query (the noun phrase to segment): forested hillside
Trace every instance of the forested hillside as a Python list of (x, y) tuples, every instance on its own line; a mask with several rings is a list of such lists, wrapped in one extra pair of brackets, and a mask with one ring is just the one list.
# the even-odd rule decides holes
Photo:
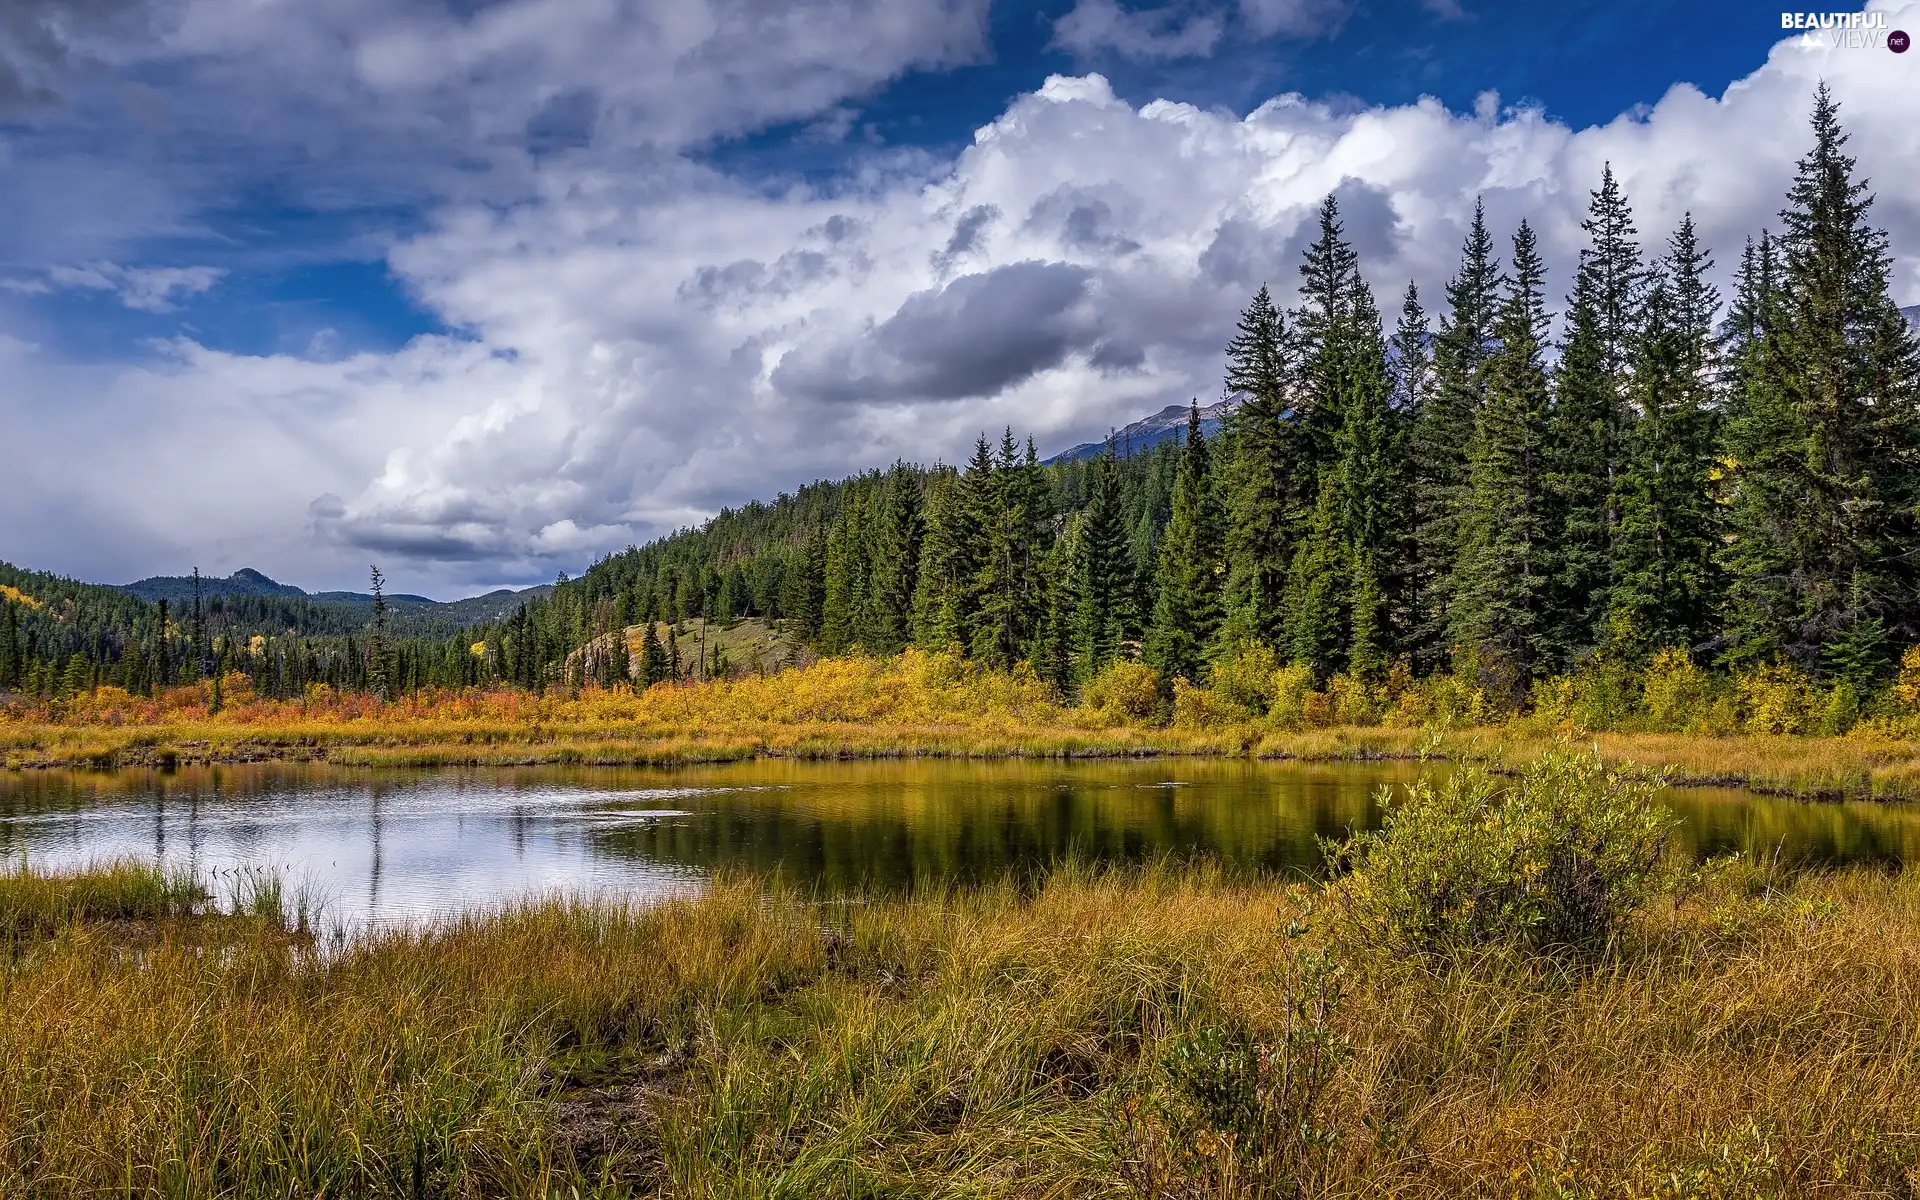
[(1070, 692), (1118, 657), (1141, 656), (1167, 679), (1198, 676), (1238, 646), (1259, 641), (1323, 677), (1453, 669), (1518, 702), (1534, 679), (1603, 658), (1640, 662), (1665, 649), (1734, 668), (1785, 659), (1813, 676), (1869, 682), (1919, 636), (1920, 347), (1889, 293), (1889, 256), (1830, 97), (1823, 89), (1780, 224), (1741, 246), (1733, 295), (1723, 304), (1691, 221), (1647, 239), (1610, 168), (1591, 197), (1586, 244), (1555, 330), (1549, 281), (1529, 224), (1498, 238), (1478, 214), (1434, 317), (1410, 285), (1387, 326), (1329, 198), (1301, 265), (1297, 306), (1283, 310), (1264, 287), (1245, 310), (1228, 349), (1224, 389), (1247, 395), (1217, 440), (1194, 436), (1141, 455), (1043, 466), (1008, 433), (957, 470), (899, 467), (722, 514), (707, 526), (603, 561), (553, 597), (582, 635), (645, 618), (779, 616), (823, 653), (952, 647), (997, 668), (1023, 663)]
[(980, 440), (962, 467), (896, 465), (722, 512), (704, 525), (604, 559), (495, 622), (413, 638), (385, 601), (329, 619), (287, 609), (311, 598), (230, 595), (165, 615), (124, 593), (6, 569), (0, 686), (46, 692), (102, 680), (141, 690), (237, 668), (264, 694), (290, 695), (315, 682), (385, 691), (422, 686), (656, 681), (677, 672), (654, 638), (655, 622), (762, 620), (817, 654), (951, 649), (996, 669), (1025, 665), (1070, 696), (1118, 659), (1143, 659), (1167, 686), (1258, 645), (1323, 680), (1453, 672), (1515, 705), (1542, 676), (1669, 654), (1737, 670), (1784, 661), (1810, 676), (1868, 687), (1920, 636), (1920, 342), (1889, 292), (1890, 254), (1826, 90), (1778, 224), (1739, 247), (1732, 294), (1723, 304), (1692, 222), (1645, 236), (1610, 168), (1591, 195), (1586, 244), (1572, 280), (1549, 281), (1529, 224), (1498, 237), (1478, 212), (1434, 313), (1410, 284), (1385, 321), (1329, 197), (1299, 268), (1297, 303), (1284, 309), (1263, 286), (1228, 341), (1222, 391), (1241, 398), (1216, 437), (1206, 435), (1197, 401), (1184, 438), (1047, 464), (1011, 430)]

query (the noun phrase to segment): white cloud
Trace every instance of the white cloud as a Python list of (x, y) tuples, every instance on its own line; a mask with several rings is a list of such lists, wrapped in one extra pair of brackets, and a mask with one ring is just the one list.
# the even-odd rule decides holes
[(1211, 56), (1235, 19), (1237, 31), (1254, 40), (1280, 35), (1299, 38), (1332, 36), (1351, 10), (1351, 0), (1238, 0), (1237, 4), (1210, 7), (1193, 0), (1177, 0), (1155, 7), (1127, 10), (1116, 0), (1077, 0), (1076, 6), (1053, 23), (1053, 46), (1088, 60), (1108, 53), (1136, 61), (1158, 61)]
[(173, 312), (175, 297), (188, 297), (208, 292), (226, 273), (225, 269), (206, 266), (162, 268), (135, 268), (108, 262), (100, 262), (77, 266), (53, 266), (45, 272), (51, 284), (58, 287), (112, 292), (126, 308), (155, 313)]
[[(580, 153), (555, 154), (527, 167), (525, 197), (451, 199), (389, 258), (413, 295), (472, 340), (425, 338), (399, 352), (321, 360), (220, 354), (183, 342), (157, 366), (80, 371), (9, 350), (30, 401), (0, 410), (0, 442), (39, 446), (4, 515), (26, 538), (19, 557), (77, 570), (70, 546), (97, 541), (195, 547), (204, 569), (255, 565), (305, 581), (353, 581), (371, 555), (426, 592), (576, 570), (584, 557), (696, 521), (716, 508), (891, 460), (961, 456), (977, 430), (1010, 424), (1057, 448), (1172, 401), (1217, 393), (1221, 350), (1236, 311), (1263, 280), (1290, 298), (1314, 208), (1333, 190), (1386, 311), (1412, 277), (1434, 307), (1478, 195), (1503, 239), (1523, 215), (1535, 223), (1562, 295), (1589, 192), (1611, 160), (1652, 243), (1691, 210), (1724, 269), (1773, 214), (1807, 139), (1805, 117), (1817, 81), (1832, 82), (1863, 168), (1878, 185), (1874, 219), (1893, 230), (1901, 300), (1920, 301), (1920, 193), (1909, 186), (1920, 143), (1911, 115), (1911, 64), (1891, 54), (1811, 48), (1793, 41), (1717, 99), (1678, 85), (1650, 109), (1579, 131), (1492, 100), (1457, 114), (1435, 102), (1355, 111), (1281, 96), (1244, 117), (1172, 103), (1125, 104), (1098, 75), (1054, 79), (1014, 101), (951, 162), (873, 156), (833, 184), (771, 191), (661, 151), (635, 170), (625, 125), (603, 121)], [(441, 61), (367, 34), (364, 86), (434, 95), (463, 69), (486, 74), (492, 37), (473, 32)], [(114, 429), (113, 448), (91, 450), (103, 427)], [(730, 120), (723, 105), (689, 129)], [(1920, 7), (1907, 6), (1894, 23), (1920, 24)], [(717, 36), (706, 26), (662, 39)]]
[(1208, 56), (1213, 52), (1223, 32), (1224, 22), (1218, 14), (1188, 12), (1175, 5), (1129, 12), (1120, 8), (1116, 0), (1078, 0), (1074, 8), (1054, 22), (1053, 45), (1084, 58), (1111, 51), (1129, 59), (1149, 61)]

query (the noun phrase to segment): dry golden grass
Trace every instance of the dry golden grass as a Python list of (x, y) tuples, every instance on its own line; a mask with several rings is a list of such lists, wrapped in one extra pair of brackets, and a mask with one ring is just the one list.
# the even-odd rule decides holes
[[(549, 904), (366, 940), (330, 957), (251, 933), (160, 943), (136, 955), (78, 917), (10, 959), (0, 1022), (0, 1195), (218, 1195), (1127, 1196), (1131, 1119), (1167, 1093), (1169, 1048), (1216, 1024), (1284, 1047), (1306, 948), (1332, 947), (1346, 995), (1324, 1026), (1331, 1045), (1345, 1047), (1315, 1115), (1328, 1139), (1296, 1159), (1301, 1196), (1911, 1196), (1920, 1185), (1920, 876), (1855, 872), (1782, 881), (1730, 870), (1683, 904), (1644, 914), (1600, 965), (1570, 964), (1509, 949), (1417, 964), (1341, 943), (1322, 908), (1292, 940), (1276, 914), (1312, 895), (1203, 865), (1120, 871), (1062, 868), (1038, 883), (831, 905), (744, 880), (648, 910)], [(1175, 1195), (1255, 1195), (1193, 1157), (1174, 1175)]]
[(317, 688), (297, 702), (257, 699), (239, 674), (228, 677), (224, 710), (210, 712), (210, 684), (144, 700), (110, 688), (62, 703), (0, 710), (0, 759), (8, 768), (150, 766), (200, 762), (322, 759), (343, 765), (396, 766), (562, 764), (642, 765), (735, 760), (750, 757), (1241, 755), (1321, 759), (1433, 756), (1513, 765), (1567, 739), (1594, 744), (1609, 761), (1670, 768), (1680, 781), (1738, 783), (1769, 790), (1823, 796), (1920, 798), (1920, 741), (1890, 735), (1887, 724), (1863, 724), (1847, 736), (1588, 732), (1537, 715), (1466, 728), (1426, 728), (1386, 712), (1377, 724), (1279, 722), (1229, 714), (1206, 724), (1153, 722), (1149, 678), (1144, 707), (1063, 706), (1052, 690), (1028, 673), (997, 674), (951, 657), (911, 652), (889, 659), (829, 659), (774, 674), (686, 684), (560, 692), (433, 692), (389, 702)]

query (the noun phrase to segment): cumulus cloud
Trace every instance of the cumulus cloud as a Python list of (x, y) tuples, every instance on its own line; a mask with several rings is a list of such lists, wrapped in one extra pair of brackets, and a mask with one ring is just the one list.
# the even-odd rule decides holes
[[(1679, 84), (1653, 106), (1579, 131), (1490, 97), (1465, 114), (1433, 102), (1365, 109), (1280, 96), (1244, 116), (1168, 102), (1124, 103), (1098, 74), (1056, 78), (1014, 100), (951, 161), (879, 156), (839, 179), (767, 189), (661, 146), (635, 170), (613, 83), (589, 70), (571, 85), (599, 96), (586, 143), (556, 136), (517, 198), (451, 196), (388, 256), (390, 269), (461, 338), (424, 338), (397, 353), (308, 359), (220, 354), (183, 341), (157, 365), (76, 372), (12, 344), (8, 369), (33, 398), (0, 408), (0, 442), (43, 447), (12, 492), (46, 508), (49, 532), (22, 535), (60, 566), (58, 546), (123, 528), (168, 547), (194, 529), (234, 557), (207, 566), (259, 565), (311, 579), (315, 563), (362, 564), (371, 554), (457, 587), (577, 570), (583, 558), (699, 520), (716, 508), (891, 460), (963, 456), (976, 431), (1010, 424), (1052, 447), (1086, 440), (1149, 409), (1218, 391), (1222, 348), (1236, 312), (1262, 281), (1288, 301), (1320, 198), (1335, 192), (1384, 310), (1412, 278), (1435, 305), (1479, 196), (1501, 236), (1531, 218), (1550, 262), (1549, 294), (1565, 294), (1589, 191), (1609, 160), (1634, 204), (1644, 238), (1657, 243), (1691, 210), (1726, 272), (1744, 237), (1775, 221), (1819, 79), (1833, 84), (1863, 169), (1877, 180), (1876, 221), (1892, 229), (1901, 302), (1920, 301), (1920, 197), (1899, 176), (1920, 158), (1920, 128), (1911, 123), (1911, 65), (1897, 56), (1810, 46), (1794, 38), (1718, 98)], [(450, 80), (495, 60), (456, 44), (439, 64), (382, 49), (367, 78)], [(149, 414), (118, 429), (127, 444), (96, 458), (75, 458), (121, 410)], [(213, 471), (194, 450), (216, 434), (226, 448)], [(100, 464), (90, 481), (57, 477), (71, 460)], [(31, 531), (35, 514), (9, 499), (9, 526)], [(683, 130), (722, 128), (726, 103)], [(525, 104), (508, 126), (520, 137), (535, 107)], [(1920, 25), (1920, 6), (1906, 6), (1891, 20)]]

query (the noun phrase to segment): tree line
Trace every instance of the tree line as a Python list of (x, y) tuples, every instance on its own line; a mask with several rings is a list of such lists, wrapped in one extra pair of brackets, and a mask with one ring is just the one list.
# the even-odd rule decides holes
[(821, 653), (953, 648), (996, 668), (1021, 663), (1070, 690), (1120, 656), (1143, 658), (1166, 679), (1203, 677), (1210, 663), (1255, 640), (1325, 676), (1378, 677), (1397, 661), (1420, 673), (1451, 669), (1518, 703), (1533, 680), (1603, 656), (1639, 662), (1668, 647), (1732, 668), (1786, 658), (1814, 676), (1868, 682), (1920, 634), (1916, 457), (1920, 452), (1920, 346), (1889, 292), (1890, 256), (1827, 89), (1815, 96), (1811, 149), (1800, 161), (1778, 225), (1742, 248), (1730, 303), (1723, 306), (1690, 214), (1654, 248), (1642, 243), (1628, 199), (1609, 166), (1591, 197), (1583, 246), (1555, 341), (1538, 238), (1525, 220), (1500, 247), (1478, 208), (1435, 320), (1410, 284), (1389, 331), (1329, 196), (1301, 263), (1297, 305), (1283, 310), (1264, 286), (1244, 311), (1227, 351), (1226, 390), (1242, 398), (1220, 439), (1203, 437), (1196, 412), (1174, 458), (1164, 520), (1133, 537), (1123, 481), (1148, 474), (1108, 453), (1068, 488), (1007, 432), (996, 447), (982, 437), (964, 468), (878, 472), (849, 487), (832, 514), (805, 529), (779, 592), (781, 609)]

